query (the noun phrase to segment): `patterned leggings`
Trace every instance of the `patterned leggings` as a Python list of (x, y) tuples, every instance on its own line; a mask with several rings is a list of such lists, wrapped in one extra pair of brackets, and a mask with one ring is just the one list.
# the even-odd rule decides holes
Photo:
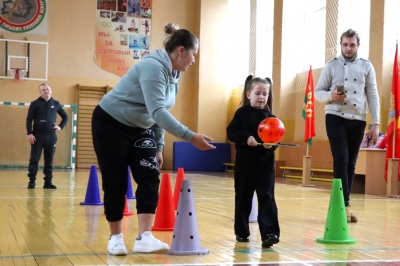
[(93, 143), (99, 164), (102, 177), (102, 186), (104, 193), (104, 204), (106, 219), (111, 222), (120, 221), (123, 217), (123, 212), (125, 204), (125, 197), (128, 186), (128, 166), (130, 167), (134, 181), (137, 183), (136, 198), (136, 203), (137, 213), (155, 213), (158, 202), (158, 193), (160, 181), (157, 159), (157, 148), (153, 131), (149, 129), (144, 129), (127, 126), (114, 119), (98, 105), (93, 112), (92, 121), (92, 131)]

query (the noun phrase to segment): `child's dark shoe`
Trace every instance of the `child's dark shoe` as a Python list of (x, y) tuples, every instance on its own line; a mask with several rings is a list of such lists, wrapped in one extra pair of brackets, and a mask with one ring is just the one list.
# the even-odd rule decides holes
[(236, 241), (239, 242), (249, 242), (249, 239), (248, 238), (244, 238), (237, 236), (236, 237)]
[(279, 238), (274, 234), (269, 234), (266, 236), (267, 237), (263, 239), (262, 243), (262, 247), (267, 248), (273, 246), (273, 244), (275, 244), (279, 243)]

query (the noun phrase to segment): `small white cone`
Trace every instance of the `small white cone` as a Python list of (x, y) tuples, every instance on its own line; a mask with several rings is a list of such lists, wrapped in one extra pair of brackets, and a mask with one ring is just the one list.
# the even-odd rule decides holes
[[(256, 193), (254, 193), (252, 201), (252, 208), (251, 212), (249, 216), (249, 222), (252, 223), (258, 222), (257, 218), (258, 216), (258, 209), (256, 197)], [(235, 222), (235, 218), (234, 217), (232, 221)]]
[(252, 209), (249, 217), (249, 221), (250, 223), (254, 223), (257, 222), (258, 212), (258, 208), (257, 204), (256, 193), (254, 193), (252, 203)]

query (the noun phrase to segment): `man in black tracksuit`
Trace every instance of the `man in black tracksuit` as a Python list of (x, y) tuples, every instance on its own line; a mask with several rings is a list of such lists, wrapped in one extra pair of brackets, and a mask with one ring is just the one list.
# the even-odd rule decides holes
[[(50, 86), (47, 84), (41, 84), (39, 87), (39, 91), (41, 96), (30, 104), (26, 121), (26, 126), (28, 137), (28, 141), (31, 145), (30, 162), (29, 160), (28, 176), (30, 180), (28, 184), (28, 189), (34, 189), (36, 184), (36, 175), (38, 171), (38, 163), (40, 159), (42, 151), (44, 151), (44, 184), (43, 188), (48, 189), (56, 189), (57, 187), (52, 184), (52, 170), (53, 162), (57, 139), (56, 131), (62, 129), (66, 124), (68, 120), (68, 115), (62, 107), (60, 103), (51, 97), (52, 92)], [(56, 123), (57, 113), (62, 117), (62, 121), (58, 126)], [(33, 131), (32, 128), (32, 121), (33, 123)]]

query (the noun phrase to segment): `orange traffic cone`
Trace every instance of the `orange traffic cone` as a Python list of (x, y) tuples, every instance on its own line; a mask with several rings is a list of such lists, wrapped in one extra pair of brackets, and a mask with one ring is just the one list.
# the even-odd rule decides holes
[(175, 214), (172, 193), (170, 178), (169, 174), (163, 174), (162, 177), (158, 205), (155, 215), (155, 220), (154, 225), (152, 229), (154, 231), (173, 231), (175, 223)]
[(178, 168), (178, 171), (175, 183), (174, 195), (174, 206), (176, 211), (178, 207), (179, 198), (181, 187), (182, 180), (184, 180), (184, 169), (182, 168)]
[(129, 210), (129, 203), (127, 199), (127, 196), (125, 196), (125, 205), (124, 209), (123, 216), (132, 216), (133, 214), (134, 213)]

